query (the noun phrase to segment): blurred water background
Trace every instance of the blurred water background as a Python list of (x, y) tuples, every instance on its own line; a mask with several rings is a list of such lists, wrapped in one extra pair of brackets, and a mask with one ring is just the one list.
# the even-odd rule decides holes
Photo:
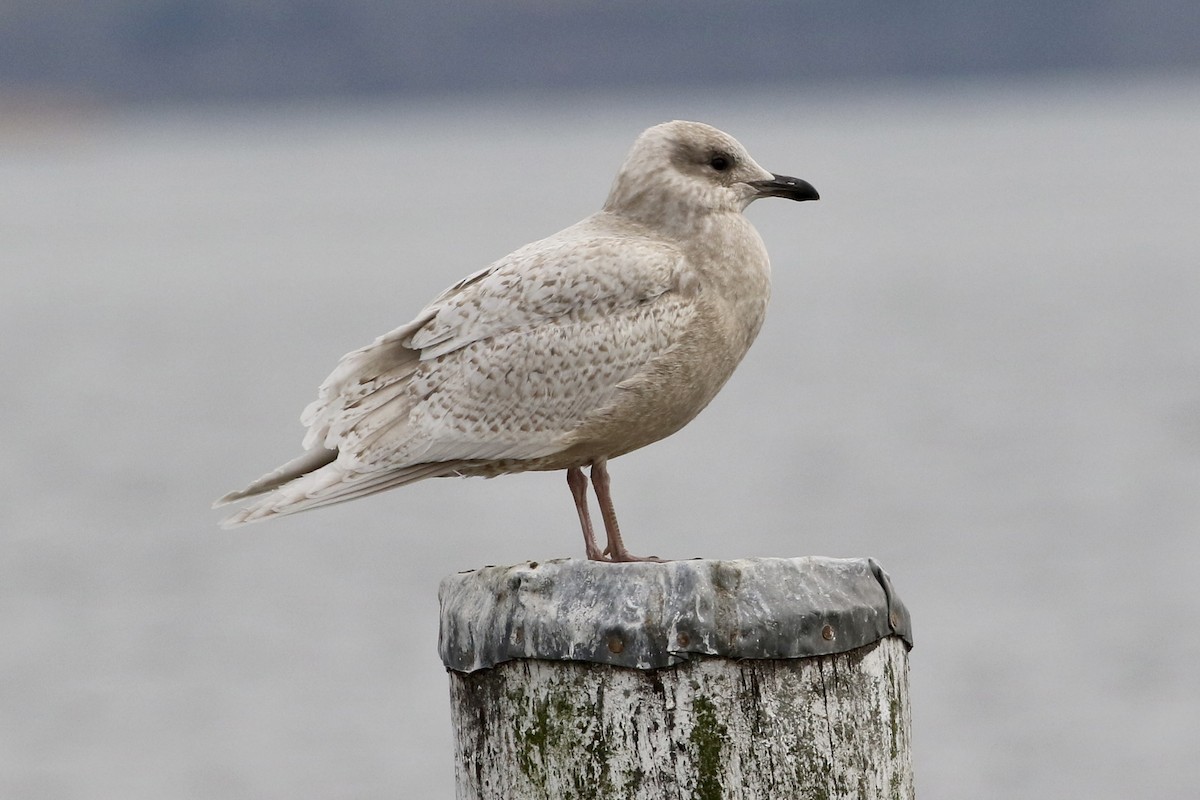
[(576, 519), (562, 474), (430, 481), (377, 497), (238, 531), (219, 531), (209, 501), (299, 452), (298, 414), (340, 354), (407, 320), (432, 296), (467, 272), (597, 209), (633, 136), (665, 118), (698, 118), (733, 132), (768, 169), (809, 179), (823, 194), (818, 204), (765, 201), (749, 209), (772, 254), (776, 290), (761, 338), (715, 403), (679, 435), (613, 463), (614, 492), (631, 550), (673, 557), (876, 556), (914, 614), (917, 645), (911, 656), (917, 789), (923, 798), (1190, 797), (1200, 779), (1200, 585), (1190, 571), (1200, 560), (1200, 81), (1194, 71), (890, 78), (756, 87), (489, 92), (196, 105), (54, 104), (0, 116), (0, 406), (4, 423), (0, 487), (0, 798), (452, 798), (454, 787), (445, 675), (436, 654), (438, 579), (456, 569), (582, 555)]

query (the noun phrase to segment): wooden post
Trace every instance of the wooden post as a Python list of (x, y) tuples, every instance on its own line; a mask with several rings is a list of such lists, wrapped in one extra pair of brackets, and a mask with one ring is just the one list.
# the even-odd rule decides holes
[(441, 582), (441, 657), (449, 670), (458, 800), (664, 800), (788, 800), (803, 798), (913, 798), (907, 656), (911, 644), (910, 619), (884, 571), (871, 559), (796, 558), (621, 564), (568, 560), (486, 568), (449, 577)]

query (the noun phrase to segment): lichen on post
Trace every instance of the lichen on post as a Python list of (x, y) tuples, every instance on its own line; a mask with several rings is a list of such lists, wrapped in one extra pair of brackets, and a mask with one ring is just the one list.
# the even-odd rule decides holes
[(441, 655), (449, 670), (459, 800), (599, 798), (726, 800), (773, 797), (856, 798), (912, 798), (908, 687), (910, 621), (886, 574), (871, 560), (800, 558), (614, 565), (567, 561), (488, 568), (449, 577), (442, 583)]

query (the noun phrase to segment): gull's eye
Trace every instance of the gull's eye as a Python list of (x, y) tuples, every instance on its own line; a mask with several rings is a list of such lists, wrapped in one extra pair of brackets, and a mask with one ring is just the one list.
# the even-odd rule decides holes
[(709, 164), (715, 171), (724, 172), (732, 166), (732, 159), (724, 154), (715, 154), (710, 157)]

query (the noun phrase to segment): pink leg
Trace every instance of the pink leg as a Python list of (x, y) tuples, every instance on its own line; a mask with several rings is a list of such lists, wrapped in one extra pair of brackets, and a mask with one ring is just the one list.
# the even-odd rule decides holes
[(591, 480), (599, 502), (607, 536), (607, 546), (604, 553), (611, 562), (662, 561), (656, 557), (640, 557), (632, 555), (625, 547), (619, 529), (610, 490), (610, 481), (606, 466), (607, 458), (598, 458), (593, 461), (590, 472)]
[(588, 482), (581, 468), (577, 467), (567, 469), (567, 481), (574, 499), (585, 541), (585, 547), (587, 556), (589, 560), (603, 561), (607, 560), (600, 551), (595, 541), (587, 503), (587, 490)]

